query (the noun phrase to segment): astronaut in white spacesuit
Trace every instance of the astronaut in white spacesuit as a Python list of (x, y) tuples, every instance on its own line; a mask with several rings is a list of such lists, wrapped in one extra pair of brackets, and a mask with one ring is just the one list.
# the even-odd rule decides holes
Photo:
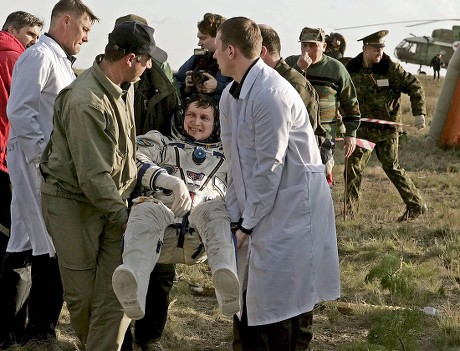
[(190, 265), (208, 260), (218, 302), (224, 314), (231, 315), (239, 311), (239, 283), (236, 270), (235, 246), (232, 237), (230, 219), (223, 201), (226, 190), (227, 165), (221, 146), (218, 108), (213, 99), (203, 94), (196, 94), (185, 100), (180, 110), (172, 119), (173, 138), (169, 138), (156, 131), (151, 131), (137, 138), (137, 151), (138, 187), (145, 196), (140, 196), (134, 199), (124, 238), (123, 264), (116, 268), (112, 278), (112, 285), (126, 315), (133, 320), (141, 319), (145, 313), (145, 304), (150, 274), (156, 263), (183, 263)]

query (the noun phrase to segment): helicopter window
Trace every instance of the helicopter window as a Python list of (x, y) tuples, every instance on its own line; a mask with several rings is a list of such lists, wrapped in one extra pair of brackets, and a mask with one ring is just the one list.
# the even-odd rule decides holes
[(417, 44), (415, 43), (410, 43), (410, 46), (409, 44), (407, 51), (408, 49), (408, 52), (415, 54), (417, 51)]

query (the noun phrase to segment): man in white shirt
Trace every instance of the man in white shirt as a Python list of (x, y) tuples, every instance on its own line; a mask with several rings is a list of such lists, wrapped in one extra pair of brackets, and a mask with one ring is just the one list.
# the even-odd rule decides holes
[(242, 285), (242, 308), (238, 317), (234, 318), (234, 347), (240, 345), (243, 350), (295, 350), (298, 331), (298, 316), (313, 309), (316, 302), (336, 299), (340, 296), (338, 258), (333, 205), (329, 188), (324, 175), (324, 168), (304, 103), (290, 83), (259, 59), (262, 47), (262, 37), (258, 24), (242, 16), (229, 19), (219, 26), (216, 38), (216, 50), (214, 55), (223, 74), (235, 80), (225, 88), (220, 100), (221, 120), (221, 139), (229, 167), (226, 203), (238, 242), (238, 266), (239, 280)]
[(54, 100), (59, 92), (76, 78), (71, 66), (75, 59), (72, 55), (78, 54), (82, 44), (88, 42), (88, 34), (94, 22), (99, 20), (80, 0), (61, 0), (53, 7), (49, 31), (40, 37), (39, 42), (24, 52), (15, 64), (12, 80), (10, 96), (7, 107), (7, 114), (11, 124), (8, 143), (8, 164), (11, 181), (13, 187), (11, 212), (12, 218), (10, 237), (6, 252), (13, 261), (15, 256), (30, 250), (32, 277), (28, 311), (28, 322), (23, 339), (23, 343), (33, 340), (44, 341), (56, 346), (55, 326), (58, 320), (63, 301), (62, 288), (54, 247), (45, 226), (41, 208), (39, 159), (44, 148), (49, 139), (53, 126), (53, 112)]

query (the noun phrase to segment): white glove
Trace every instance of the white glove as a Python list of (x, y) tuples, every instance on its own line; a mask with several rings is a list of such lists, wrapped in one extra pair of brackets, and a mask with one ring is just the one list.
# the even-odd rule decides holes
[(424, 129), (425, 127), (425, 119), (424, 115), (416, 115), (415, 117), (414, 115), (415, 121), (415, 127), (419, 130)]
[(160, 173), (155, 179), (155, 186), (161, 188), (171, 190), (173, 191), (174, 201), (171, 207), (172, 212), (178, 217), (183, 217), (190, 211), (192, 202), (189, 192), (185, 183), (179, 178), (170, 175), (166, 173)]

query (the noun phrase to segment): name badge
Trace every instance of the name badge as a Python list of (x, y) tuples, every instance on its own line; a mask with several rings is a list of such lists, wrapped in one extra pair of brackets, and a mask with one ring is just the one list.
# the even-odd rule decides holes
[(377, 86), (380, 87), (384, 87), (389, 86), (389, 80), (387, 79), (378, 79), (377, 82)]

